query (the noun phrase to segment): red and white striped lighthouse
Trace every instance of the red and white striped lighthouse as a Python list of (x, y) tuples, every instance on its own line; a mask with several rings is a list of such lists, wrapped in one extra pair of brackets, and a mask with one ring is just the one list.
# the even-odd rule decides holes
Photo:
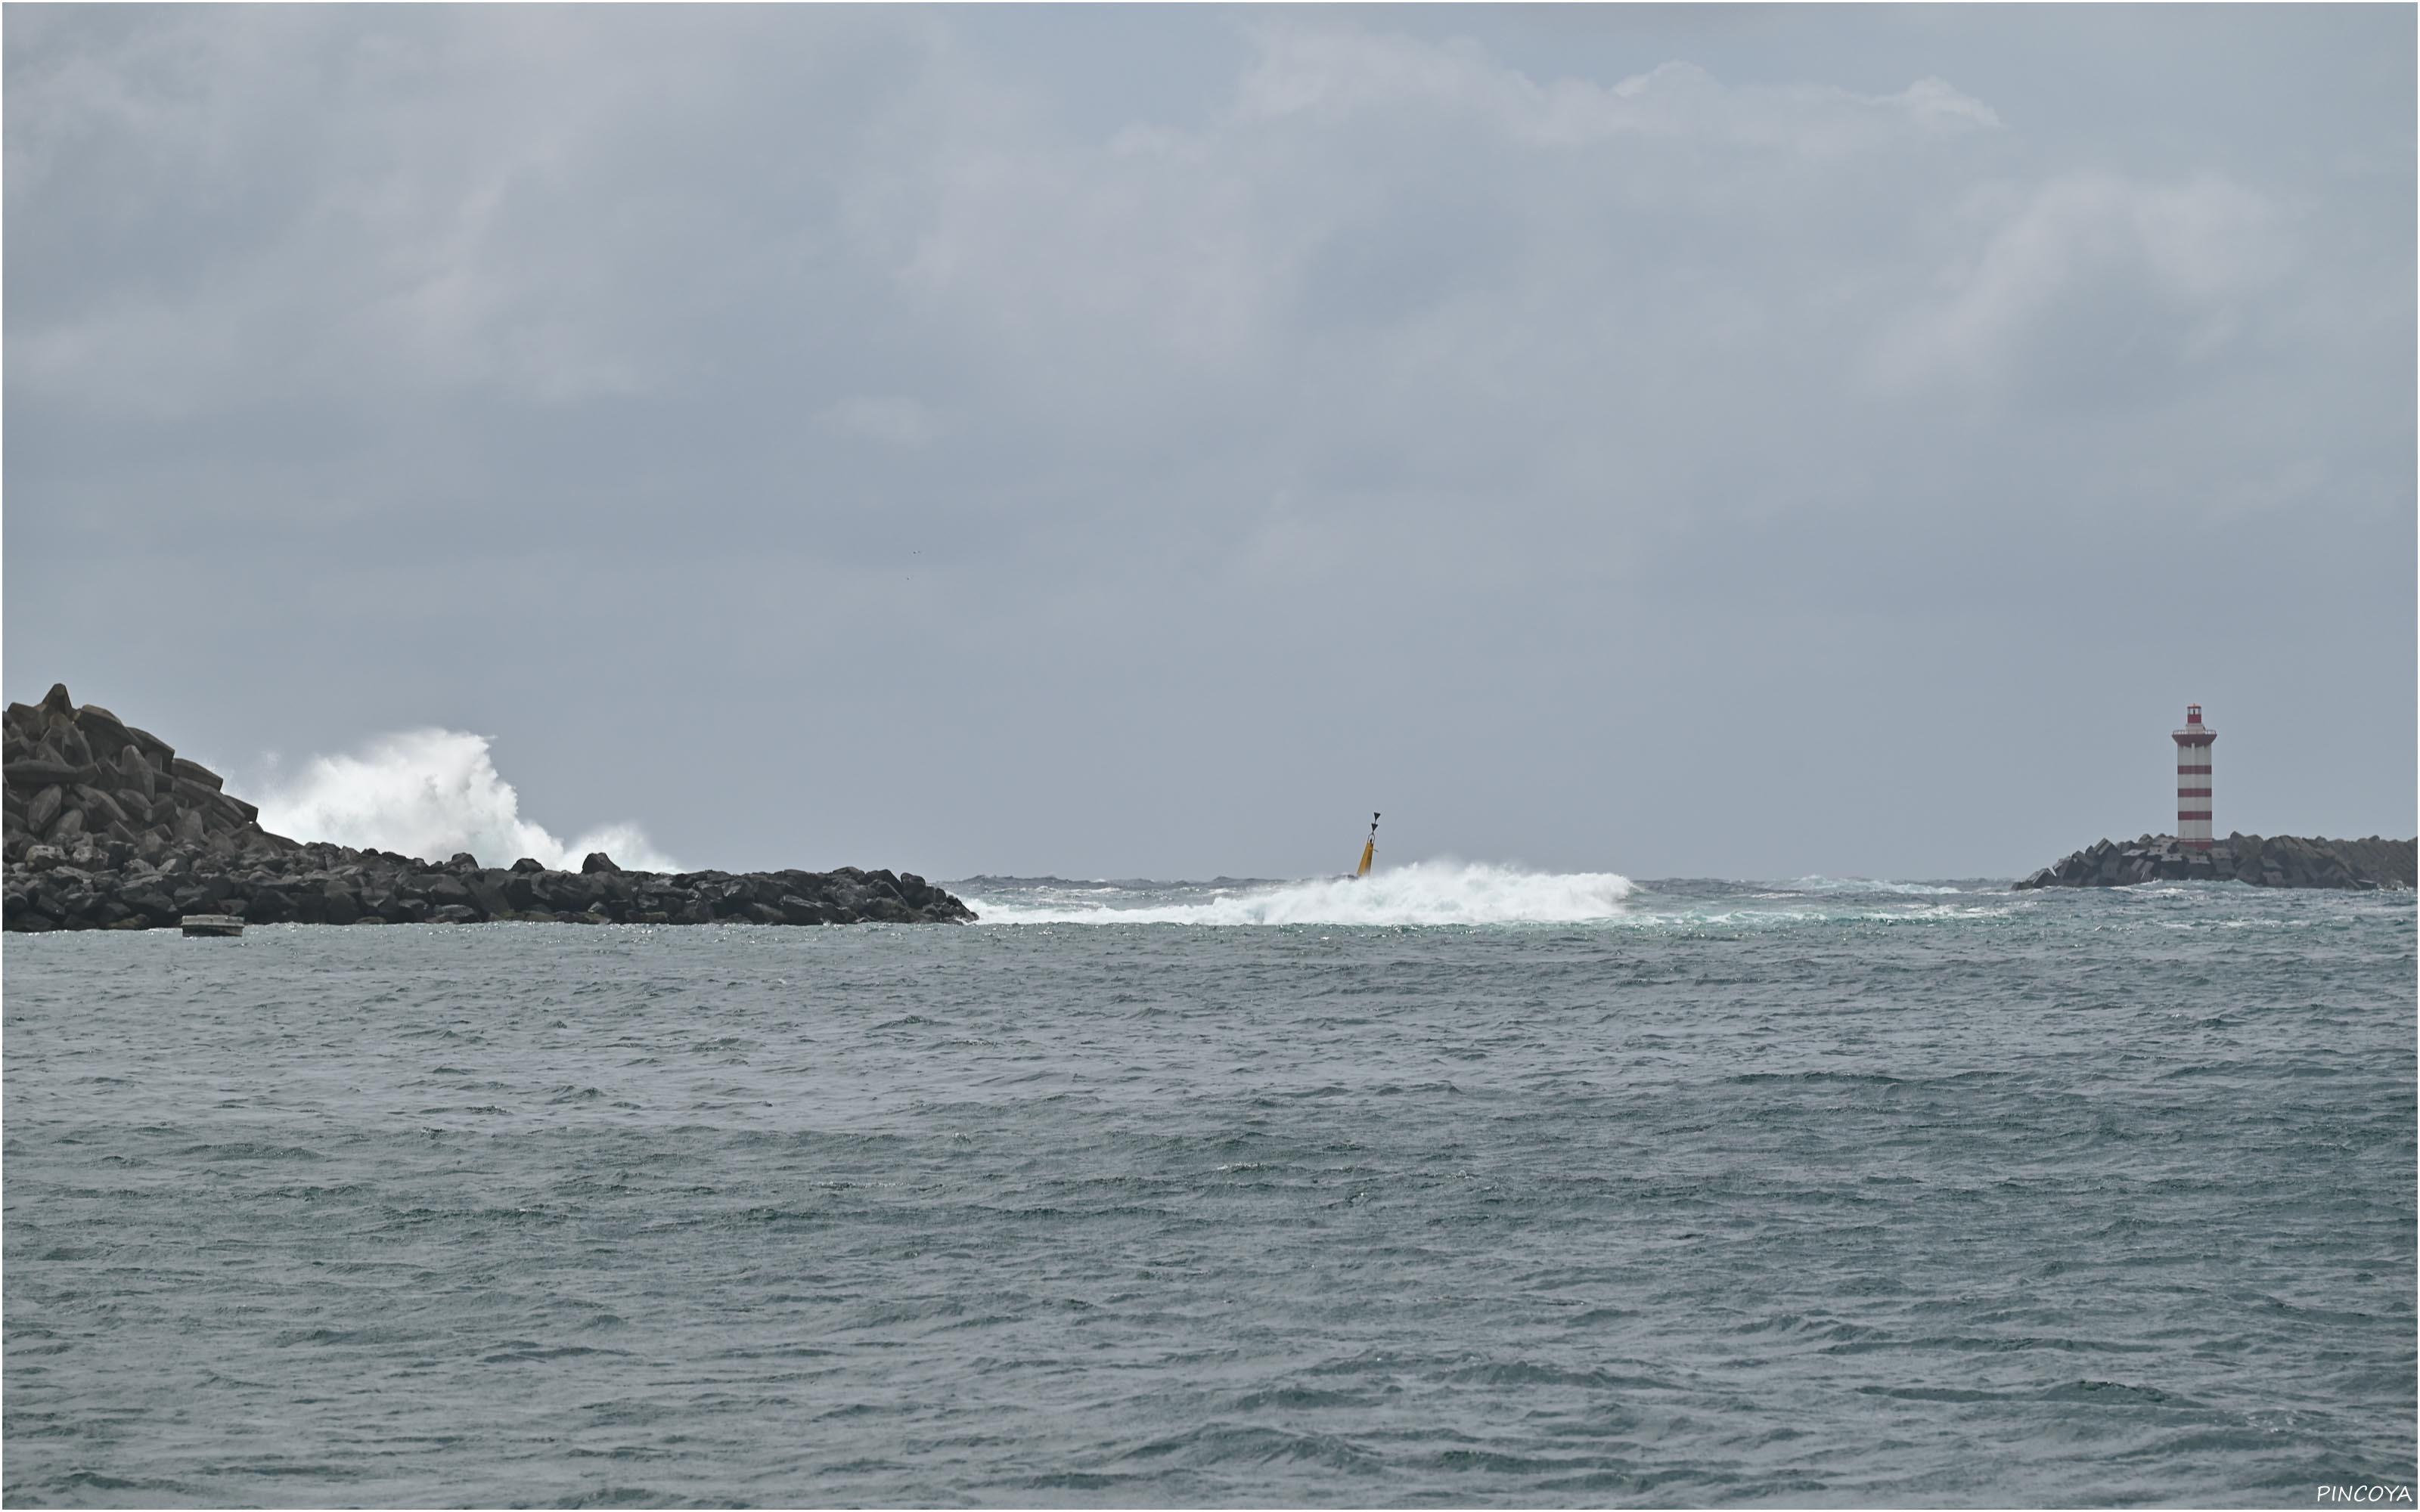
[(2183, 847), (2208, 851), (2211, 846), (2211, 748), (2217, 733), (2203, 723), (2200, 704), (2190, 704), (2187, 709), (2186, 726), (2172, 733), (2178, 750), (2178, 810), (2176, 837)]

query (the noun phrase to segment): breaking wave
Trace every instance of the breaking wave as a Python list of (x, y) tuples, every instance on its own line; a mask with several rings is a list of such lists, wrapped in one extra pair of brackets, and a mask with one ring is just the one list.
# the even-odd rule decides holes
[(377, 737), (357, 754), (315, 757), (290, 780), (271, 779), (259, 807), (261, 827), (288, 837), (440, 859), (466, 850), (488, 866), (501, 866), (529, 856), (552, 868), (575, 870), (588, 852), (603, 850), (624, 868), (669, 872), (682, 869), (654, 848), (639, 826), (627, 821), (597, 825), (566, 841), (520, 815), (517, 790), (494, 768), (487, 735), (429, 728)]
[(1003, 887), (965, 895), (985, 923), (1162, 923), (1221, 926), (1273, 925), (1403, 926), (1585, 922), (1615, 918), (1635, 887), (1629, 879), (1610, 872), (1541, 873), (1498, 864), (1427, 860), (1374, 872), (1367, 878), (1158, 887), (1109, 885)]

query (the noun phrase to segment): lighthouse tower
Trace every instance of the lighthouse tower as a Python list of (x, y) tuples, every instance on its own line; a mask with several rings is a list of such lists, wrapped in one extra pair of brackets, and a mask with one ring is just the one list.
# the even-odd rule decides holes
[(2176, 835), (2182, 847), (2206, 851), (2211, 847), (2211, 748), (2217, 733), (2203, 723), (2200, 704), (2190, 704), (2187, 711), (2185, 727), (2172, 733), (2178, 750), (2178, 811)]

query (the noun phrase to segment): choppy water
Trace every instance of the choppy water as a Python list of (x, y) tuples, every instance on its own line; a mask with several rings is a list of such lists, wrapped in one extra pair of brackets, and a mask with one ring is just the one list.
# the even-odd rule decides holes
[[(2319, 1484), (2414, 1479), (2414, 913), (2411, 896), (2254, 892), (2237, 886), (2021, 895), (1813, 881), (1778, 887), (1669, 883), (1536, 909), (1561, 922), (1477, 926), (1042, 922), (955, 928), (259, 928), (234, 943), (147, 934), (9, 936), (5, 947), (5, 1497), (12, 1505), (85, 1503), (2086, 1503), (2310, 1504)], [(991, 918), (1092, 918), (1119, 906), (1191, 919), (1323, 914), (1302, 887), (1117, 887), (968, 883)]]

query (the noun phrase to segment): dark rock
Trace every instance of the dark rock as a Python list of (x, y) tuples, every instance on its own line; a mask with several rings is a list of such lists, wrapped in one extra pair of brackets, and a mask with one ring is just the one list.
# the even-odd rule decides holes
[(80, 766), (98, 766), (90, 741), (70, 723), (48, 731), (35, 751), (38, 756), (46, 753), (52, 758)]
[(542, 872), (548, 870), (542, 863), (532, 857), (525, 856), (513, 863), (509, 871), (518, 873), (528, 873)]
[(129, 818), (125, 810), (112, 795), (97, 788), (80, 785), (70, 795), (73, 806), (85, 811), (89, 825), (101, 828), (110, 823), (123, 823)]
[(65, 788), (55, 784), (41, 789), (28, 804), (24, 823), (28, 832), (38, 835), (45, 834), (63, 810), (66, 795)]
[(101, 774), (97, 765), (54, 758), (35, 757), (7, 763), (0, 774), (9, 788), (30, 792), (54, 785), (89, 783), (99, 780)]
[(159, 777), (163, 779), (171, 774), (175, 756), (174, 748), (166, 742), (142, 729), (129, 726), (126, 731), (132, 745)]
[(624, 870), (613, 862), (607, 853), (596, 852), (586, 856), (582, 862), (581, 870), (583, 874), (621, 874)]
[(448, 875), (440, 875), (419, 891), (433, 907), (466, 905), (472, 902), (472, 895), (467, 886), (460, 879)]
[(2258, 887), (2354, 889), (2412, 888), (2416, 885), (2414, 841), (2337, 841), (2285, 836), (2264, 838), (2235, 833), (2205, 849), (2185, 847), (2172, 836), (2147, 836), (2121, 850), (2105, 839), (2011, 885), (2016, 891), (2058, 887), (2109, 887), (2153, 881), (2235, 881)]
[(229, 831), (227, 836), (242, 853), (252, 856), (274, 856), (293, 852), (300, 846), (291, 839), (261, 830), (257, 825), (248, 822)]
[(476, 872), (463, 879), (463, 884), (470, 893), (472, 903), (489, 918), (511, 911), (512, 905), (506, 895), (504, 885), (504, 879), (514, 874), (500, 869)]
[(86, 704), (77, 709), (73, 717), (76, 729), (85, 738), (98, 759), (115, 765), (120, 751), (132, 746), (132, 736), (124, 723), (109, 711), (98, 705)]
[(173, 778), (181, 782), (187, 782), (213, 791), (223, 789), (223, 779), (216, 774), (190, 760), (180, 757), (171, 759), (169, 769)]
[(117, 787), (121, 792), (139, 795), (147, 807), (157, 796), (158, 774), (138, 748), (130, 743), (120, 751), (116, 766)]
[[(209, 816), (217, 815), (220, 811), (216, 802), (224, 795), (220, 789), (194, 781), (180, 775), (170, 783), (169, 792), (175, 802), (188, 810)], [(224, 824), (211, 827), (225, 827)]]

